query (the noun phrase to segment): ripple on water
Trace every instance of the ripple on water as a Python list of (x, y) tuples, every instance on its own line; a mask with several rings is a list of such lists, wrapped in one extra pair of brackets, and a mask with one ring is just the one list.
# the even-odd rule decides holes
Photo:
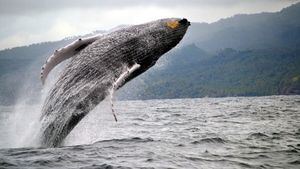
[(205, 138), (191, 142), (193, 144), (197, 144), (212, 143), (216, 143), (223, 144), (227, 142), (223, 139), (219, 137), (212, 137), (210, 138)]
[(103, 140), (95, 142), (94, 144), (98, 144), (110, 142), (116, 143), (117, 142), (121, 143), (122, 142), (131, 142), (135, 143), (140, 142), (151, 142), (155, 141), (151, 138), (149, 137), (147, 138), (134, 137), (130, 138), (127, 138), (117, 139)]
[(1, 166), (7, 168), (11, 167), (15, 167), (18, 165), (14, 163), (7, 159), (5, 159), (0, 157), (0, 169), (1, 167)]
[(101, 165), (97, 164), (94, 164), (86, 166), (79, 168), (82, 169), (132, 169), (131, 167), (117, 166), (115, 166), (107, 164), (99, 164)]
[[(162, 100), (116, 102), (116, 110), (121, 103), (120, 120), (116, 124), (111, 117), (110, 111), (92, 114), (89, 118), (84, 118), (71, 134), (71, 136), (66, 144), (76, 146), (65, 146), (57, 148), (12, 148), (0, 149), (0, 168), (79, 168), (87, 169), (118, 168), (174, 168), (178, 169), (185, 168), (210, 168), (215, 169), (224, 168), (228, 169), (235, 168), (293, 168), (298, 169), (300, 165), (300, 127), (299, 104), (300, 96), (273, 96), (271, 97), (244, 97)], [(5, 140), (8, 132), (2, 130), (6, 128), (0, 125), (0, 144), (6, 145), (10, 140)], [(80, 145), (74, 145), (81, 140)]]
[(253, 133), (248, 136), (248, 139), (263, 139), (261, 138), (266, 139), (264, 138), (269, 138), (269, 136), (265, 134), (258, 132), (257, 133)]

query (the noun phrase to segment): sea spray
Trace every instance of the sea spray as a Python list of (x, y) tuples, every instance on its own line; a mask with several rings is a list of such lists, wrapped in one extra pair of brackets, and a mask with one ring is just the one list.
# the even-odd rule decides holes
[[(60, 124), (66, 124), (71, 120), (72, 120), (74, 114), (68, 114), (62, 115), (62, 112), (57, 112), (60, 113), (60, 116), (54, 116), (54, 114), (53, 114), (49, 116), (41, 116), (41, 124), (42, 122), (41, 130), (43, 131), (45, 130), (49, 132), (58, 133), (62, 133), (60, 132), (64, 130), (64, 125), (57, 125)], [(114, 73), (110, 71), (106, 70), (106, 74), (107, 73), (105, 77), (103, 77), (102, 82), (106, 84), (111, 84), (111, 86), (116, 81), (117, 77), (115, 77)], [(77, 88), (78, 86), (78, 89), (74, 90), (75, 93), (80, 90), (83, 88), (93, 88), (99, 84), (93, 83), (86, 83), (84, 80), (79, 83), (82, 85), (76, 86), (71, 86)], [(39, 144), (40, 143), (44, 144), (45, 142), (49, 143), (53, 141), (57, 135), (55, 134), (53, 135), (47, 134), (47, 139), (39, 140)], [(122, 64), (124, 65), (118, 69), (114, 70), (116, 71), (120, 74), (126, 70), (128, 66), (126, 64)], [(106, 89), (108, 91), (104, 91), (105, 95), (104, 97), (109, 96), (111, 87)], [(67, 107), (61, 107), (61, 110), (69, 112), (73, 111)], [(72, 102), (76, 102), (85, 96), (81, 96), (76, 99), (77, 100), (72, 100)], [(43, 132), (39, 132), (39, 138), (43, 138)], [(59, 97), (68, 97), (70, 96), (65, 96), (61, 94), (60, 93)], [(58, 109), (57, 108), (59, 107), (55, 107), (52, 111), (57, 111)], [(108, 109), (107, 113), (109, 113), (111, 109)], [(50, 102), (46, 104), (52, 104), (54, 103)], [(74, 94), (74, 93), (70, 93), (70, 95)], [(46, 128), (50, 126), (52, 128)], [(90, 104), (92, 103), (88, 103), (86, 104)], [(101, 106), (100, 109), (102, 109)], [(65, 145), (65, 143), (62, 144)]]
[(21, 82), (22, 86), (19, 90), (16, 91), (17, 99), (15, 103), (12, 107), (12, 111), (5, 120), (4, 125), (5, 123), (5, 129), (9, 132), (7, 132), (6, 136), (1, 138), (3, 140), (8, 144), (0, 146), (9, 147), (29, 147), (38, 146), (36, 140), (37, 136), (36, 134), (40, 126), (39, 119), (41, 111), (41, 100), (42, 96), (37, 94), (33, 96), (34, 90), (39, 90), (35, 87), (38, 85), (32, 83), (36, 80), (32, 80), (36, 77), (38, 77), (38, 74), (34, 75), (34, 65), (38, 64), (38, 59), (24, 69), (23, 75), (26, 80)]
[[(108, 97), (104, 100), (81, 121), (71, 132), (66, 138), (64, 142), (64, 145), (68, 146), (72, 145), (91, 144), (100, 140), (117, 137), (119, 135), (113, 135), (115, 134), (111, 132), (113, 128), (118, 127), (124, 121), (120, 120), (117, 124), (112, 117), (111, 113), (110, 98)], [(117, 113), (119, 109), (118, 102), (115, 102), (114, 107)], [(106, 124), (108, 123), (109, 125)]]
[(33, 90), (40, 90), (41, 88), (36, 88), (37, 84), (32, 84), (37, 80), (33, 80), (33, 78), (39, 78), (39, 74), (34, 70), (33, 65), (38, 64), (39, 61), (37, 60), (27, 67), (24, 71), (26, 81), (22, 81), (22, 86), (17, 92), (18, 99), (16, 100), (15, 104), (9, 107), (10, 112), (5, 118), (1, 119), (0, 127), (5, 129), (7, 131), (1, 135), (0, 146), (2, 148), (6, 148), (35, 147), (39, 147), (39, 131), (41, 127), (40, 119), (41, 113), (42, 104), (48, 92), (53, 84), (57, 79), (58, 75), (64, 66), (64, 64), (58, 66), (56, 69), (49, 77), (48, 83), (43, 87), (41, 91), (38, 95), (33, 95)]
[[(108, 121), (112, 120), (110, 114), (112, 111), (117, 112), (115, 108), (115, 103), (114, 105), (115, 99), (114, 95), (116, 91), (116, 90), (132, 72), (136, 70), (141, 65), (135, 64), (129, 68), (129, 66), (124, 64), (122, 69), (121, 72), (124, 72), (117, 78), (116, 78), (112, 76), (107, 77), (107, 79), (114, 81), (113, 85), (110, 89), (108, 97), (95, 108), (79, 125), (74, 128), (74, 129), (66, 139), (64, 142), (64, 145), (68, 145), (89, 144), (95, 142), (101, 138), (102, 135), (104, 139), (105, 138), (110, 138), (109, 136), (105, 136), (100, 134), (107, 133), (109, 133), (101, 130), (109, 130), (108, 126), (102, 126), (103, 121)], [(47, 81), (48, 85), (46, 85), (43, 91), (43, 97), (44, 97), (46, 92), (49, 91), (49, 86), (51, 86), (54, 80), (49, 81), (51, 82)], [(49, 77), (52, 77), (51, 73)]]

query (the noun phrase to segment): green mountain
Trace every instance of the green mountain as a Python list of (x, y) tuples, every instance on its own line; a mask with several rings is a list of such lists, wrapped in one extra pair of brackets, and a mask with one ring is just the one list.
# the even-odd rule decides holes
[(300, 49), (289, 50), (271, 49), (239, 51), (229, 48), (225, 49), (214, 55), (209, 55), (194, 45), (189, 45), (177, 50), (166, 56), (162, 61), (161, 68), (153, 69), (127, 84), (120, 92), (119, 97), (123, 99), (150, 99), (179, 98), (202, 97), (249, 96), (278, 95), (276, 94), (300, 94)]
[[(156, 66), (142, 75), (125, 85), (118, 93), (119, 99), (145, 99), (168, 98), (199, 97), (248, 96), (286, 94), (300, 94), (300, 3), (298, 3), (275, 13), (265, 13), (246, 15), (238, 15), (209, 24), (205, 23), (193, 23), (183, 41), (178, 48), (173, 50), (161, 58)], [(48, 42), (4, 50), (0, 52), (0, 104), (12, 104), (21, 96), (28, 96), (30, 101), (35, 101), (39, 99), (40, 93), (42, 88), (39, 78), (40, 69), (47, 56), (51, 55), (55, 49), (62, 47), (74, 40), (77, 37), (74, 37), (55, 42)]]
[(211, 24), (203, 23), (194, 23), (187, 35), (185, 44), (195, 44), (204, 50), (213, 52), (220, 49), (229, 48), (240, 50), (275, 48), (298, 48), (300, 45), (300, 2), (275, 13), (245, 14), (240, 14), (226, 19), (222, 19), (217, 22)]
[(72, 41), (71, 39), (65, 39), (58, 42), (48, 42), (26, 46), (13, 48), (0, 51), (0, 104), (13, 104), (21, 94), (25, 94), (31, 98), (36, 98), (40, 93), (42, 87), (39, 80), (40, 73), (40, 69), (47, 57), (51, 55), (55, 49), (59, 48), (66, 45)]

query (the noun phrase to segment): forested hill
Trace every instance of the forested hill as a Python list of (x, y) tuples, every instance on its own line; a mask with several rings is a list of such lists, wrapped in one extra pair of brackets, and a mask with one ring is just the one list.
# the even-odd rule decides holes
[(206, 53), (195, 45), (188, 45), (169, 54), (158, 63), (160, 67), (153, 69), (134, 80), (124, 87), (120, 93), (120, 97), (124, 99), (140, 99), (175, 98), (214, 97), (237, 96), (256, 96), (286, 94), (300, 94), (300, 49), (289, 50), (279, 49), (271, 49), (251, 50), (239, 51), (229, 48), (220, 51), (216, 54), (212, 55)]
[(240, 14), (226, 19), (222, 19), (219, 21), (211, 24), (203, 23), (194, 23), (190, 29), (187, 35), (188, 36), (184, 44), (190, 44), (194, 43), (204, 50), (214, 52), (214, 51), (226, 48), (231, 48), (239, 50), (256, 49), (283, 48), (299, 48), (300, 44), (300, 3), (297, 3), (278, 12), (274, 13), (246, 14)]
[[(227, 18), (211, 24), (203, 23), (192, 23), (187, 35), (179, 46), (160, 59), (158, 65), (142, 75), (138, 77), (123, 87), (119, 93), (119, 98), (124, 99), (144, 99), (167, 98), (198, 97), (249, 96), (283, 94), (300, 94), (300, 3), (299, 3), (275, 13), (265, 13), (246, 15), (242, 14)], [(13, 104), (20, 95), (20, 93), (24, 94), (30, 98), (39, 98), (41, 87), (39, 79), (40, 68), (45, 60), (54, 50), (63, 46), (74, 40), (76, 37), (54, 42), (48, 42), (4, 50), (0, 52), (0, 104)]]

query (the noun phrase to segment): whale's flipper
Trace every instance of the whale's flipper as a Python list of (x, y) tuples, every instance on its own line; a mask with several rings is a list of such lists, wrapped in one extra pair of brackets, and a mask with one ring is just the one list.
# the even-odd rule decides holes
[(46, 62), (42, 67), (41, 74), (41, 80), (43, 84), (44, 84), (47, 77), (50, 71), (57, 65), (63, 61), (74, 56), (80, 51), (98, 39), (102, 35), (98, 35), (96, 36), (90, 37), (81, 39), (81, 38), (64, 47), (57, 50), (55, 50), (54, 54), (49, 57)]
[(117, 122), (117, 119), (114, 108), (113, 99), (114, 92), (125, 82), (126, 78), (127, 78), (135, 71), (139, 68), (140, 68), (141, 65), (140, 65), (136, 63), (131, 67), (128, 67), (126, 71), (120, 75), (118, 79), (116, 79), (116, 80), (113, 84), (112, 88), (110, 92), (110, 97), (111, 107), (112, 113), (116, 122)]

